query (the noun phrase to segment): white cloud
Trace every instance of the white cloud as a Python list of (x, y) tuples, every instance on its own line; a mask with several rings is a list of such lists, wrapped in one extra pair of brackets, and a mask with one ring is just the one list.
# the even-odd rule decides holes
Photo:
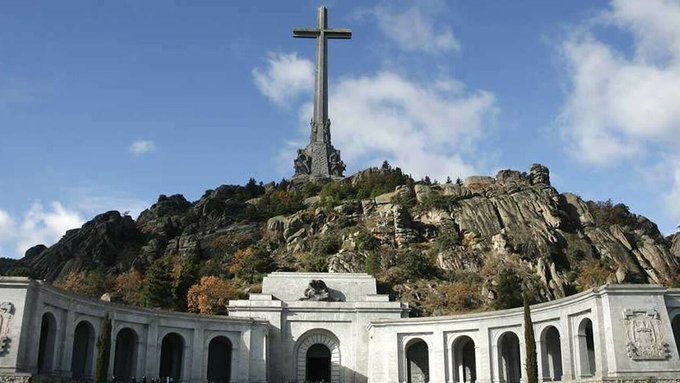
[[(415, 82), (401, 75), (390, 72), (379, 72), (375, 74), (343, 79), (331, 89), (329, 112), (332, 123), (333, 144), (341, 150), (345, 162), (361, 167), (376, 165), (384, 158), (418, 178), (426, 175), (442, 180), (448, 177), (464, 176), (476, 173), (474, 164), (463, 159), (462, 154), (470, 154), (491, 124), (497, 112), (495, 97), (491, 93), (483, 91), (466, 92), (460, 83), (447, 79), (424, 83)], [(312, 104), (306, 103), (300, 109), (301, 133), (306, 140)], [(287, 155), (288, 163), (292, 163), (293, 150), (288, 150)], [(275, 65), (286, 65), (287, 60), (281, 60)], [(308, 96), (312, 88), (307, 88)]]
[[(661, 0), (612, 1), (611, 8), (593, 21), (590, 28), (576, 32), (562, 45), (562, 56), (566, 62), (570, 89), (560, 117), (562, 135), (568, 144), (571, 154), (583, 162), (599, 165), (606, 165), (652, 153), (659, 147), (670, 152), (680, 149), (680, 2)], [(601, 25), (620, 28), (633, 36), (633, 53), (629, 57), (623, 52), (595, 37), (591, 27)]]
[(676, 221), (676, 225), (680, 225), (680, 156), (670, 162), (669, 170), (671, 182), (672, 182), (670, 190), (664, 194), (664, 199), (663, 201), (667, 209), (669, 216)]
[(377, 6), (366, 13), (375, 17), (379, 28), (386, 37), (396, 43), (399, 48), (405, 51), (412, 52), (419, 51), (431, 54), (444, 53), (460, 50), (460, 43), (455, 37), (450, 27), (443, 25), (438, 25), (435, 21), (435, 15), (441, 6), (432, 7), (432, 2), (421, 2), (408, 8), (399, 7), (396, 2), (389, 2)]
[(156, 150), (156, 146), (153, 141), (145, 140), (137, 140), (132, 143), (129, 147), (129, 151), (133, 154), (139, 156)]
[(14, 248), (15, 252), (14, 256), (21, 257), (27, 249), (38, 244), (42, 244), (51, 245), (60, 239), (67, 230), (80, 227), (84, 221), (80, 214), (73, 210), (67, 209), (59, 202), (52, 202), (47, 208), (39, 202), (35, 202), (25, 214), (22, 219), (18, 221), (12, 217), (8, 212), (0, 209), (0, 244), (8, 245)]
[(296, 53), (289, 54), (275, 53), (269, 53), (266, 68), (262, 69), (257, 68), (253, 69), (252, 74), (256, 85), (261, 92), (272, 101), (280, 105), (288, 104), (295, 98), (308, 91), (313, 87), (314, 77), (314, 65), (308, 60), (298, 57)]

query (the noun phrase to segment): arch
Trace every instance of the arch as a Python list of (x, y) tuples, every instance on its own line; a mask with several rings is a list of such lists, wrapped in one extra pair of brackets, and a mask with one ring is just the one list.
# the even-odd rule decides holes
[(57, 328), (57, 324), (55, 316), (50, 312), (45, 312), (42, 317), (41, 322), (41, 326), (39, 342), (37, 367), (38, 373), (49, 373), (53, 371), (54, 366), (53, 366), (55, 347), (55, 343)]
[(337, 337), (330, 331), (319, 329), (309, 331), (302, 335), (296, 343), (296, 373), (297, 381), (301, 382), (305, 382), (308, 374), (307, 361), (308, 351), (314, 346), (318, 344), (325, 346), (330, 352), (330, 368), (331, 382), (341, 382), (341, 377), (340, 368), (341, 364), (340, 343)]
[(468, 336), (464, 335), (455, 339), (452, 346), (452, 353), (454, 360), (454, 369), (453, 373), (455, 382), (464, 383), (466, 382), (471, 383), (476, 381), (476, 347), (473, 339)]
[(94, 327), (88, 320), (82, 320), (76, 325), (73, 337), (73, 344), (71, 360), (71, 377), (75, 379), (89, 378), (93, 376), (93, 371), (95, 343), (95, 332)]
[(114, 363), (113, 375), (117, 381), (126, 382), (136, 375), (136, 365), (138, 345), (138, 337), (136, 332), (132, 329), (127, 327), (120, 330), (117, 335), (115, 340)]
[(678, 354), (680, 354), (680, 313), (678, 313), (672, 318), (671, 322), (672, 330)]
[(578, 347), (579, 355), (580, 377), (590, 377), (594, 376), (597, 370), (596, 365), (594, 344), (593, 327), (591, 319), (585, 317), (580, 323), (578, 329)]
[(498, 346), (499, 360), (498, 358), (500, 376), (499, 377), (501, 382), (512, 383), (517, 383), (521, 381), (521, 363), (520, 344), (518, 336), (513, 332), (504, 332), (499, 338), (497, 348)]
[(562, 363), (561, 344), (560, 334), (555, 326), (547, 326), (542, 332), (540, 337), (542, 369), (543, 381), (561, 381), (563, 373)]
[(407, 383), (422, 383), (429, 382), (429, 348), (426, 342), (418, 337), (410, 341), (406, 346), (406, 365)]
[(180, 380), (182, 373), (182, 366), (184, 354), (184, 338), (177, 333), (171, 332), (164, 336), (161, 343), (161, 348), (159, 368), (159, 377), (163, 378), (170, 377), (175, 382)]
[(223, 336), (215, 336), (210, 342), (208, 348), (208, 354), (207, 377), (208, 382), (223, 383), (229, 382), (231, 377), (232, 353), (233, 348), (230, 340)]

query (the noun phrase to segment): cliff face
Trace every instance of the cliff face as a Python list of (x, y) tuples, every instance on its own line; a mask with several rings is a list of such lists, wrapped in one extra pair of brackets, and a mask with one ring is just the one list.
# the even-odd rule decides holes
[[(387, 168), (363, 171), (335, 184), (321, 185), (312, 184), (225, 186), (206, 192), (200, 200), (190, 203), (180, 195), (162, 197), (135, 221), (114, 211), (99, 215), (79, 229), (69, 231), (58, 243), (48, 248), (35, 246), (18, 265), (30, 267), (34, 276), (51, 280), (63, 278), (67, 273), (101, 269), (113, 275), (135, 268), (142, 271), (158, 258), (192, 258), (201, 264), (202, 273), (221, 273), (228, 278), (234, 278), (226, 270), (235, 263), (234, 252), (251, 247), (266, 249), (275, 263), (270, 268), (343, 272), (371, 271), (388, 291), (413, 304), (427, 314), (449, 312), (433, 303), (428, 309), (426, 301), (440, 302), (461, 293), (448, 291), (471, 285), (471, 308), (492, 304), (502, 293), (501, 270), (512, 270), (533, 290), (535, 300), (546, 300), (564, 296), (599, 283), (642, 283), (675, 284), (680, 255), (680, 235), (663, 238), (655, 224), (645, 218), (630, 213), (624, 205), (587, 202), (572, 194), (560, 193), (551, 186), (548, 169), (534, 164), (528, 173), (509, 170), (500, 171), (495, 177), (470, 177), (463, 182), (437, 185), (414, 182)], [(388, 183), (393, 191), (378, 193), (380, 182)]]

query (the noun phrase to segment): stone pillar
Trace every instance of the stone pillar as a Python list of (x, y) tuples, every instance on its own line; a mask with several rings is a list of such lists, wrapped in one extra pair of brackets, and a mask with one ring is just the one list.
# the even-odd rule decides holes
[(444, 334), (440, 329), (434, 331), (431, 337), (432, 350), (430, 353), (430, 358), (429, 362), (430, 366), (430, 382), (445, 382), (446, 380), (445, 374), (446, 366), (446, 358)]
[(492, 345), (493, 340), (489, 330), (484, 324), (480, 324), (478, 335), (478, 339), (475, 341), (476, 353), (475, 357), (477, 382), (482, 383), (492, 383), (492, 371), (495, 371), (492, 362), (495, 345)]
[(574, 366), (573, 353), (574, 345), (572, 340), (573, 338), (573, 330), (569, 322), (569, 318), (563, 315), (560, 319), (560, 323), (559, 327), (560, 331), (560, 345), (562, 361), (562, 369), (563, 373), (562, 378), (563, 381), (576, 379), (575, 373), (573, 368)]
[(65, 318), (65, 322), (63, 328), (64, 330), (61, 335), (61, 342), (55, 344), (62, 344), (61, 360), (56, 371), (58, 375), (66, 377), (71, 377), (72, 350), (73, 350), (73, 340), (75, 328), (75, 314), (69, 305), (69, 307)]
[(204, 329), (200, 323), (196, 322), (194, 326), (192, 344), (194, 346), (188, 349), (185, 348), (185, 355), (190, 359), (190, 374), (185, 376), (193, 382), (205, 381), (207, 375), (207, 357), (206, 353), (207, 347), (205, 346)]
[(158, 322), (157, 318), (154, 318), (149, 321), (148, 327), (146, 351), (145, 355), (146, 375), (149, 378), (154, 377), (158, 377), (159, 373), (160, 347), (158, 336)]

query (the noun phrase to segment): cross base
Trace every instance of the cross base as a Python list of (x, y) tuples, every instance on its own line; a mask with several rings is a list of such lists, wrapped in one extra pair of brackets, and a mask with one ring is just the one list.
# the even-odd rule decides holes
[(312, 142), (304, 149), (299, 149), (297, 157), (294, 162), (295, 173), (295, 177), (306, 176), (325, 178), (335, 177), (342, 178), (345, 168), (345, 164), (340, 158), (340, 151), (336, 149), (330, 144), (319, 142)]

